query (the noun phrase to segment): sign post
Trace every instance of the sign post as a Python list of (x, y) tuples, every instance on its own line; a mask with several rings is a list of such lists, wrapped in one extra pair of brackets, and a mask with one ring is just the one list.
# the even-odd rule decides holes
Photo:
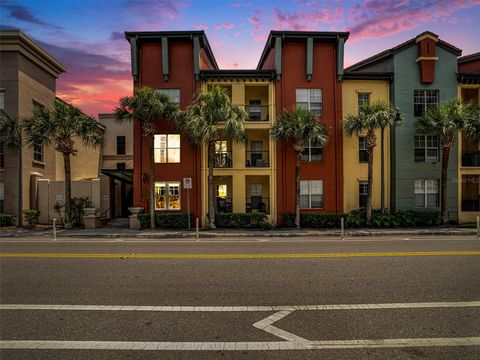
[(188, 230), (191, 230), (190, 211), (190, 189), (192, 189), (192, 178), (183, 178), (183, 186), (184, 188), (187, 192), (187, 216)]

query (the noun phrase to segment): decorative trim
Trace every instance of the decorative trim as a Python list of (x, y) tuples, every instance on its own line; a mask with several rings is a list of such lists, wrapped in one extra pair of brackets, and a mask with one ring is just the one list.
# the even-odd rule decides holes
[(436, 42), (440, 41), (439, 40), (438, 37), (436, 37), (432, 35), (427, 33), (428, 34), (425, 34), (416, 38), (416, 41), (417, 43), (421, 41), (426, 39), (430, 39)]
[(168, 38), (166, 37), (162, 37), (161, 43), (162, 49), (162, 70), (165, 82), (169, 80), (169, 57)]
[(277, 80), (280, 80), (282, 73), (282, 38), (278, 36), (279, 37), (275, 37), (275, 60), (276, 66)]
[(435, 61), (439, 60), (439, 57), (435, 57), (437, 56), (433, 57), (418, 57), (416, 60), (416, 62), (427, 60)]
[(197, 36), (193, 37), (193, 43), (194, 69), (194, 73), (196, 80), (199, 80), (200, 76), (200, 62), (199, 64), (200, 56), (200, 43), (199, 38), (200, 37)]
[(308, 37), (307, 39), (306, 54), (306, 73), (307, 81), (311, 81), (313, 72), (313, 37)]

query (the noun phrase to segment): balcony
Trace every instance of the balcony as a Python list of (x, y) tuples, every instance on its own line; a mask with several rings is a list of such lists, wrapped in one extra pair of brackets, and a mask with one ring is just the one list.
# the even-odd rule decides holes
[(462, 167), (480, 167), (480, 151), (476, 151), (478, 152), (463, 152), (462, 155)]
[(232, 198), (230, 197), (216, 197), (215, 204), (215, 210), (220, 213), (232, 213), (233, 209), (232, 204)]
[(462, 200), (461, 209), (461, 211), (466, 212), (480, 212), (480, 198), (478, 199), (470, 199)]
[(254, 212), (269, 214), (270, 212), (270, 202), (268, 197), (260, 196), (248, 196), (246, 199), (246, 212), (249, 213), (256, 213)]
[(248, 117), (247, 121), (252, 122), (264, 122), (269, 121), (269, 105), (247, 105), (246, 104), (245, 109), (248, 115)]
[(213, 160), (214, 164), (214, 168), (232, 168), (233, 161), (232, 160), (232, 152), (230, 151), (216, 151), (214, 155), (214, 159)]
[(269, 152), (267, 151), (246, 151), (246, 156), (245, 167), (250, 168), (265, 168), (269, 167)]

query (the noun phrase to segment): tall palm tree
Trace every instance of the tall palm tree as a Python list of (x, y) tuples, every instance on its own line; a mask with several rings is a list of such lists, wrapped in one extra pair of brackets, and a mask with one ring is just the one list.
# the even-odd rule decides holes
[(296, 187), (296, 205), (295, 224), (297, 228), (300, 228), (300, 167), (302, 155), (306, 144), (310, 142), (325, 146), (328, 140), (327, 126), (320, 122), (317, 116), (307, 110), (297, 107), (290, 112), (285, 110), (277, 117), (277, 121), (272, 128), (271, 135), (275, 141), (283, 143), (292, 143), (296, 156), (296, 167), (295, 171)]
[(391, 124), (396, 126), (397, 120), (397, 113), (395, 109), (385, 101), (378, 100), (370, 103), (363, 103), (357, 115), (348, 114), (343, 123), (344, 130), (347, 136), (359, 135), (366, 134), (366, 143), (368, 158), (368, 188), (366, 210), (366, 220), (369, 224), (372, 214), (373, 182), (373, 171), (374, 151), (377, 145), (376, 129), (384, 129)]
[(237, 142), (241, 142), (245, 140), (245, 131), (242, 123), (248, 118), (248, 114), (242, 108), (232, 105), (229, 97), (225, 90), (219, 87), (215, 87), (205, 92), (200, 92), (196, 97), (190, 107), (185, 111), (178, 114), (177, 119), (179, 129), (187, 134), (193, 145), (206, 145), (208, 157), (208, 205), (209, 227), (215, 230), (215, 205), (213, 173), (215, 150), (215, 143), (220, 140)]
[(128, 96), (122, 97), (119, 101), (119, 105), (115, 110), (115, 119), (118, 123), (122, 123), (126, 121), (136, 121), (140, 122), (143, 136), (147, 138), (149, 145), (149, 169), (150, 191), (150, 227), (155, 230), (155, 182), (154, 169), (155, 165), (154, 160), (154, 136), (156, 132), (157, 121), (172, 119), (178, 107), (173, 102), (169, 96), (154, 89), (149, 87), (136, 87), (133, 96)]
[(63, 154), (65, 179), (65, 225), (67, 228), (71, 227), (71, 170), (70, 157), (74, 156), (78, 153), (78, 149), (75, 143), (75, 138), (78, 138), (84, 146), (95, 148), (104, 144), (104, 136), (99, 130), (99, 123), (92, 117), (88, 116), (77, 108), (59, 99), (54, 99), (52, 110), (50, 110), (45, 107), (35, 107), (32, 116), (23, 120), (22, 126), (25, 134), (25, 142), (30, 148), (37, 144), (47, 145), (52, 144), (55, 150)]
[(464, 136), (476, 139), (480, 138), (479, 132), (480, 128), (478, 124), (479, 115), (478, 114), (478, 108), (469, 103), (463, 103), (457, 99), (453, 99), (442, 103), (437, 106), (433, 106), (428, 109), (424, 117), (419, 118), (416, 125), (419, 132), (438, 135), (440, 142), (442, 151), (441, 188), (441, 214), (442, 224), (447, 224), (449, 220), (447, 201), (448, 191), (448, 168), (450, 151), (454, 148), (456, 134), (463, 129)]

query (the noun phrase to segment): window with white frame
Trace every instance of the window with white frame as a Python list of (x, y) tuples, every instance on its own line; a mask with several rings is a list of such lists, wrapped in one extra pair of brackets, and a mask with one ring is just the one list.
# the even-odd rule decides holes
[(161, 93), (168, 95), (175, 104), (180, 105), (180, 89), (164, 88), (162, 89), (157, 89), (158, 92)]
[(437, 106), (439, 102), (439, 90), (414, 90), (414, 117), (420, 117), (424, 116), (426, 112), (429, 108), (433, 106)]
[(180, 163), (180, 134), (155, 134), (154, 137), (154, 163)]
[(155, 182), (155, 210), (180, 210), (180, 182)]
[(416, 134), (415, 137), (415, 154), (414, 152), (416, 162), (437, 162), (439, 157), (439, 142), (438, 135), (432, 135)]
[(296, 106), (304, 109), (309, 110), (316, 115), (322, 115), (322, 89), (296, 89)]
[(361, 208), (365, 208), (367, 204), (368, 192), (368, 182), (366, 181), (360, 181), (359, 184), (359, 207)]
[(323, 209), (323, 180), (301, 180), (300, 183), (300, 208), (307, 209)]
[(358, 106), (359, 110), (364, 104), (369, 104), (370, 102), (370, 93), (366, 92), (360, 92), (358, 93), (357, 94), (358, 102)]
[(366, 163), (368, 162), (368, 158), (367, 145), (366, 137), (362, 136), (358, 138), (359, 142), (359, 162), (362, 163)]
[(302, 160), (311, 162), (314, 161), (319, 161), (323, 160), (323, 147), (322, 145), (312, 141), (309, 141), (305, 146), (303, 151), (302, 154)]
[(435, 208), (439, 206), (439, 180), (435, 179), (416, 179), (415, 182), (415, 207)]
[(44, 157), (43, 144), (39, 143), (33, 145), (33, 155), (34, 161), (43, 162)]

